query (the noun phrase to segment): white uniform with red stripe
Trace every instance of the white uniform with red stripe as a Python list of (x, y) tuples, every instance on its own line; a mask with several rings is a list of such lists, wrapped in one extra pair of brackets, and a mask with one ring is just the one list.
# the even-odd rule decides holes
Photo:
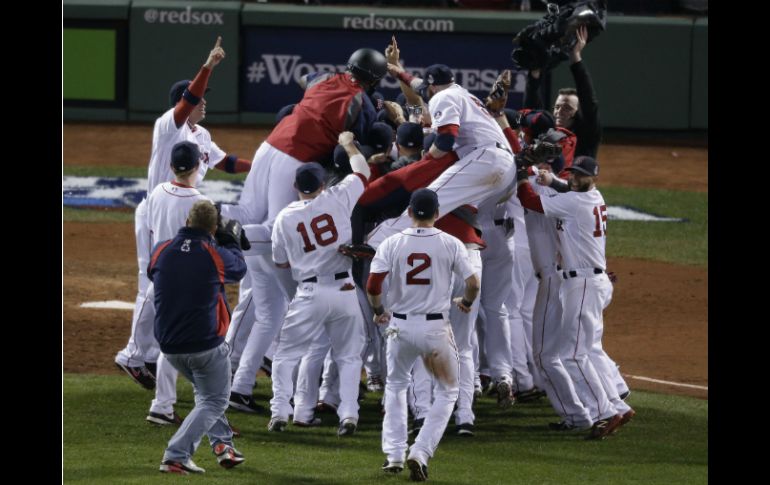
[[(427, 187), (438, 194), (440, 214), (447, 214), (461, 205), (468, 204), (476, 207), (490, 196), (507, 187), (515, 179), (515, 167), (508, 143), (500, 127), (478, 98), (459, 85), (454, 84), (432, 96), (429, 105), (434, 130), (449, 125), (458, 125), (459, 129), (453, 149), (461, 158), (446, 170)], [(387, 237), (410, 226), (412, 222), (405, 211), (401, 216), (384, 222), (370, 233), (367, 242), (375, 248)]]
[[(143, 199), (137, 207), (135, 213), (135, 230), (138, 265), (138, 291), (132, 321), (132, 330), (127, 346), (116, 354), (115, 361), (130, 367), (142, 367), (147, 362), (156, 362), (160, 350), (152, 334), (153, 319), (143, 315), (153, 304), (146, 304), (146, 291), (150, 283), (145, 273), (149, 263), (152, 246), (150, 239), (150, 226), (147, 216), (147, 199)], [(157, 185), (173, 180), (174, 176), (170, 167), (171, 151), (174, 145), (183, 141), (189, 141), (197, 144), (201, 155), (201, 161), (198, 171), (198, 183), (203, 179), (208, 169), (220, 162), (227, 155), (212, 141), (208, 130), (197, 124), (192, 129), (186, 121), (177, 129), (174, 119), (174, 108), (171, 108), (155, 121), (150, 163), (148, 169), (148, 182), (147, 195), (151, 194)], [(151, 339), (145, 339), (142, 335), (151, 335)], [(149, 324), (149, 331), (144, 326)]]
[[(562, 352), (566, 350), (564, 341), (572, 341), (575, 337), (567, 338), (562, 328), (562, 304), (559, 296), (563, 277), (559, 267), (560, 245), (557, 230), (557, 220), (536, 211), (525, 211), (526, 229), (533, 267), (539, 284), (533, 312), (533, 349), (534, 359), (543, 379), (542, 383), (552, 406), (560, 417), (569, 424), (580, 428), (592, 426), (593, 422), (578, 396), (574, 384), (561, 359)], [(531, 177), (530, 181), (533, 188), (543, 199), (556, 193), (553, 189), (535, 184), (535, 177)]]
[[(176, 236), (180, 228), (185, 226), (189, 211), (198, 200), (211, 200), (202, 194), (195, 188), (172, 181), (159, 184), (152, 192), (147, 200), (147, 217), (150, 228), (151, 242), (153, 248), (159, 242), (171, 239)], [(166, 359), (162, 352), (157, 361), (155, 397), (151, 403), (150, 412), (168, 414), (173, 413), (173, 406), (176, 400), (176, 387), (178, 372)], [(154, 321), (155, 315), (154, 305), (149, 305), (143, 312), (141, 321)], [(148, 303), (154, 301), (154, 287), (151, 283), (146, 292), (146, 296)]]
[(298, 282), (296, 294), (289, 306), (279, 337), (272, 368), (273, 398), (270, 402), (272, 417), (287, 421), (289, 414), (311, 415), (316, 402), (314, 397), (309, 403), (301, 396), (295, 396), (295, 413), (289, 403), (293, 388), (292, 372), (311, 344), (326, 333), (331, 343), (333, 357), (339, 370), (341, 401), (337, 411), (341, 420), (348, 418), (358, 419), (358, 388), (362, 363), (361, 354), (364, 344), (363, 321), (351, 272), (351, 260), (337, 251), (340, 245), (350, 243), (352, 239), (350, 217), (356, 202), (363, 192), (365, 185), (362, 175), (350, 174), (338, 184), (324, 191), (314, 199), (292, 202), (278, 213), (272, 233), (273, 260), (279, 264), (289, 262), (294, 279)]
[(379, 247), (370, 267), (370, 273), (387, 273), (388, 291), (386, 297), (389, 310), (393, 312), (387, 332), (387, 376), (385, 390), (385, 415), (383, 423), (382, 447), (390, 462), (403, 462), (407, 449), (407, 408), (406, 393), (412, 368), (417, 358), (422, 356), (428, 369), (437, 370), (432, 374), (445, 377), (435, 379), (434, 400), (410, 452), (410, 458), (415, 457), (423, 464), (432, 457), (449, 420), (459, 391), (459, 361), (451, 326), (447, 318), (451, 304), (452, 282), (457, 278), (464, 280), (474, 274), (465, 246), (456, 238), (437, 229), (412, 227), (385, 239)]
[(594, 188), (585, 192), (569, 192), (540, 198), (546, 216), (558, 219), (557, 230), (561, 246), (564, 279), (561, 288), (563, 342), (565, 346), (562, 361), (573, 381), (578, 396), (588, 411), (591, 420), (595, 421), (626, 412), (631, 408), (619, 399), (616, 386), (605, 368), (597, 368), (598, 359), (591, 356), (597, 334), (603, 330), (603, 310), (610, 302), (613, 287), (606, 273), (606, 258), (605, 254), (607, 209), (606, 204), (600, 192)]

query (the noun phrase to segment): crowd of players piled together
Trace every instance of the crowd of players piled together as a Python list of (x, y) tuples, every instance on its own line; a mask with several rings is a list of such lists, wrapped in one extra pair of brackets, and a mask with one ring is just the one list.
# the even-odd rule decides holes
[[(160, 471), (183, 473), (203, 472), (190, 460), (203, 434), (208, 434), (219, 463), (229, 469), (245, 459), (232, 445), (233, 429), (214, 431), (226, 408), (247, 413), (265, 412), (252, 396), (257, 372), (262, 367), (273, 379), (269, 432), (320, 425), (322, 413), (337, 413), (340, 437), (356, 433), (359, 397), (365, 392), (383, 392), (383, 471), (398, 472), (408, 465), (413, 480), (427, 480), (427, 465), (452, 415), (458, 435), (474, 436), (474, 399), (493, 394), (502, 408), (547, 397), (559, 419), (547, 425), (555, 431), (587, 430), (587, 439), (604, 439), (632, 419), (634, 412), (624, 401), (630, 392), (617, 367), (602, 349), (602, 311), (611, 301), (612, 287), (605, 259), (606, 205), (595, 185), (598, 169), (596, 154), (601, 135), (595, 96), (581, 56), (587, 33), (579, 31), (569, 64), (577, 89), (561, 89), (552, 112), (541, 108), (541, 71), (530, 70), (523, 110), (505, 109), (511, 74), (505, 70), (483, 101), (456, 84), (450, 67), (436, 63), (420, 79), (403, 70), (395, 37), (383, 52), (363, 47), (352, 54), (346, 73), (311, 73), (302, 78), (303, 98), (278, 112), (275, 127), (250, 162), (222, 151), (199, 123), (205, 116), (208, 77), (224, 56), (220, 38), (194, 80), (175, 83), (170, 92), (170, 109), (155, 122), (147, 197), (135, 211), (140, 286), (128, 345), (114, 358), (117, 365), (155, 395), (147, 420), (160, 425), (182, 425), (167, 448)], [(214, 239), (244, 261), (244, 268), (219, 267), (219, 286), (240, 278), (239, 304), (231, 311), (222, 297), (205, 308), (181, 294), (195, 276), (167, 277), (170, 250), (190, 252), (190, 207), (210, 202), (195, 188), (209, 168), (248, 173), (238, 204), (217, 204), (218, 226), (208, 250), (216, 264)], [(231, 380), (213, 392), (205, 374), (181, 367), (179, 355), (194, 356), (222, 345)], [(178, 369), (193, 380), (197, 407), (185, 421), (174, 411)], [(385, 100), (376, 87), (386, 74), (399, 79), (402, 93), (396, 100)], [(213, 418), (195, 426), (206, 404)], [(209, 323), (192, 322), (195, 311), (210, 316)]]

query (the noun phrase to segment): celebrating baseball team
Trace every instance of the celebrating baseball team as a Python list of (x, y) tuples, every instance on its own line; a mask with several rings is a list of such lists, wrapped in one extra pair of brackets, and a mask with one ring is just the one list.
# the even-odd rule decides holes
[[(543, 108), (541, 69), (529, 69), (523, 110), (505, 108), (512, 74), (504, 70), (483, 101), (455, 82), (451, 67), (434, 63), (418, 78), (403, 68), (395, 35), (385, 49), (359, 48), (350, 55), (345, 73), (315, 72), (302, 77), (303, 98), (279, 111), (276, 125), (250, 161), (225, 152), (203, 126), (209, 77), (225, 56), (220, 37), (195, 77), (172, 85), (168, 110), (155, 121), (146, 197), (135, 210), (135, 228), (139, 275), (130, 339), (114, 363), (145, 388), (155, 392), (146, 420), (157, 425), (180, 426), (163, 453), (160, 472), (184, 474), (205, 472), (191, 460), (205, 434), (220, 465), (230, 469), (246, 460), (232, 443), (240, 433), (230, 425), (224, 412), (270, 413), (268, 434), (321, 425), (323, 413), (337, 413), (340, 439), (357, 433), (361, 393), (382, 391), (382, 472), (399, 473), (408, 467), (411, 481), (427, 481), (429, 464), (453, 416), (455, 434), (474, 437), (474, 400), (484, 394), (495, 395), (500, 408), (547, 398), (557, 416), (547, 426), (555, 433), (584, 432), (586, 439), (605, 439), (630, 421), (636, 413), (625, 401), (630, 392), (617, 365), (602, 348), (603, 311), (611, 301), (614, 286), (606, 262), (607, 206), (596, 185), (600, 169), (596, 156), (601, 136), (596, 97), (581, 53), (587, 42), (587, 28), (579, 27), (568, 59), (576, 88), (561, 88), (552, 111)], [(215, 204), (196, 188), (210, 168), (247, 174), (238, 204)], [(193, 383), (196, 407), (183, 420), (174, 409), (178, 373)], [(272, 400), (260, 406), (252, 395), (260, 368), (272, 377)], [(385, 75), (398, 80), (403, 94), (386, 101), (376, 87)], [(227, 283), (240, 283), (238, 305), (230, 310), (224, 290)]]

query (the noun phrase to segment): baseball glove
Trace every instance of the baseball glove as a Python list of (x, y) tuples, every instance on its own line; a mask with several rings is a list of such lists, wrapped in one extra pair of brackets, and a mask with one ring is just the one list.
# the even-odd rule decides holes
[(222, 217), (219, 222), (215, 234), (215, 238), (218, 244), (222, 246), (230, 244), (237, 244), (243, 250), (247, 250), (251, 248), (250, 244), (246, 236), (240, 223), (236, 220)]
[(339, 246), (338, 251), (339, 252), (344, 255), (350, 257), (356, 261), (373, 258), (377, 250), (366, 244), (346, 244)]
[(508, 91), (509, 91), (511, 84), (511, 70), (505, 70), (499, 75), (492, 88), (488, 96), (485, 100), (485, 106), (490, 112), (496, 116), (499, 116), (502, 112), (507, 102)]

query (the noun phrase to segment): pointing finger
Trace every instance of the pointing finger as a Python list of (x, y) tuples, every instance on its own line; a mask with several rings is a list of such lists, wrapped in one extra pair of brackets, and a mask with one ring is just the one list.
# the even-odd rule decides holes
[(215, 48), (219, 47), (221, 46), (221, 42), (222, 40), (221, 36), (218, 36), (216, 41)]

